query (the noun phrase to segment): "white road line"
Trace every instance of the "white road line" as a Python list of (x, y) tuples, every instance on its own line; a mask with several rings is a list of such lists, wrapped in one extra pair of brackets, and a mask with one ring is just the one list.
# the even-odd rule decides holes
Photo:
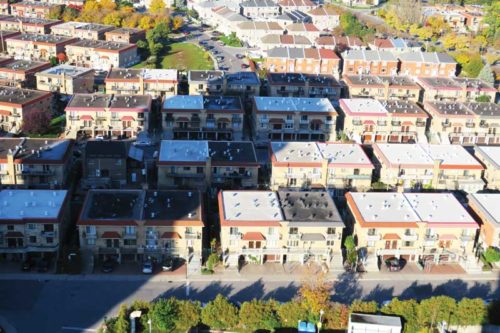
[(84, 328), (80, 327), (62, 327), (62, 330), (81, 331), (79, 332), (97, 332), (97, 329)]

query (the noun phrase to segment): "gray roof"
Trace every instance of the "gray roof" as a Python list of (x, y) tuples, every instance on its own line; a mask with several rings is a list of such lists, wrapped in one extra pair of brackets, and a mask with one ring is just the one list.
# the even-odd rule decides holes
[(456, 61), (449, 55), (445, 53), (429, 52), (407, 52), (399, 55), (400, 60), (403, 61), (412, 62), (433, 63), (437, 64), (442, 63), (447, 63), (456, 64)]
[(270, 0), (248, 0), (241, 3), (240, 4), (241, 7), (276, 7), (279, 5), (278, 4)]
[(353, 60), (376, 61), (393, 61), (397, 62), (397, 59), (394, 54), (388, 51), (378, 50), (350, 50), (343, 52), (342, 57), (346, 60)]
[(372, 314), (352, 313), (350, 317), (350, 323), (361, 323), (366, 324), (381, 325), (398, 327), (402, 327), (401, 320), (399, 317), (392, 316), (388, 316)]

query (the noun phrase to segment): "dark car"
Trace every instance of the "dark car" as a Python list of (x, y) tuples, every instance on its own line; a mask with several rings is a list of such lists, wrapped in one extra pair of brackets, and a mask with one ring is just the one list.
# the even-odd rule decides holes
[(386, 265), (389, 270), (389, 271), (393, 272), (395, 271), (399, 271), (405, 266), (406, 262), (406, 260), (404, 259), (399, 259), (395, 257), (391, 257), (393, 258), (386, 259), (385, 262)]
[(236, 58), (241, 59), (242, 59), (246, 57), (242, 54), (236, 54)]
[(46, 258), (42, 258), (38, 263), (37, 268), (38, 272), (44, 273), (48, 271), (49, 269), (49, 265), (50, 263), (48, 259)]
[(247, 64), (241, 64), (241, 68), (244, 69), (248, 68), (250, 66)]
[(174, 261), (172, 257), (169, 257), (165, 259), (162, 264), (162, 271), (172, 271), (174, 267)]
[(110, 273), (114, 270), (115, 262), (113, 260), (107, 259), (109, 260), (104, 261), (102, 265), (101, 270), (104, 273)]
[(31, 270), (35, 265), (35, 261), (33, 259), (29, 258), (25, 260), (22, 265), (22, 270), (25, 271), (31, 271)]

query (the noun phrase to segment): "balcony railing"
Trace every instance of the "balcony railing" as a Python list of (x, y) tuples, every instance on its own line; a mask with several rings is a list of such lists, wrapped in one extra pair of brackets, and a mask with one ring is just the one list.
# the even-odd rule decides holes
[(418, 239), (418, 235), (416, 234), (408, 233), (406, 233), (402, 235), (402, 240), (405, 241), (416, 241)]
[(201, 239), (201, 233), (197, 232), (185, 232), (185, 238), (188, 239)]
[(464, 125), (468, 128), (474, 128), (475, 126), (475, 124), (473, 123), (468, 122)]
[(449, 122), (442, 122), (442, 127), (445, 127), (446, 128), (451, 126), (451, 123)]
[(366, 239), (368, 241), (377, 241), (381, 239), (381, 235), (379, 233), (376, 233), (372, 234), (367, 234)]
[(391, 121), (392, 126), (400, 126), (401, 125), (401, 121)]
[(460, 240), (463, 241), (471, 241), (473, 239), (473, 235), (462, 234), (460, 237)]
[(377, 121), (377, 126), (386, 126), (387, 125), (387, 121)]
[(417, 127), (424, 127), (426, 126), (426, 122), (424, 121), (417, 121), (416, 124)]
[(353, 120), (352, 123), (354, 126), (361, 126), (362, 124), (363, 123), (359, 120)]

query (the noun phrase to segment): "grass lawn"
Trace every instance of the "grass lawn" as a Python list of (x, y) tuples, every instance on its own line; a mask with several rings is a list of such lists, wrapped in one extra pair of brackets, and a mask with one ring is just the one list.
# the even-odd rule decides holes
[(223, 35), (219, 37), (219, 40), (223, 42), (226, 45), (232, 47), (242, 47), (242, 43), (241, 42), (236, 36), (233, 32), (232, 34), (228, 35)]
[(187, 70), (185, 69), (194, 70), (210, 70), (214, 68), (211, 58), (207, 60), (205, 57), (206, 51), (194, 44), (190, 43), (172, 43), (168, 52), (161, 61), (161, 68), (170, 69), (169, 68)]
[(44, 134), (29, 134), (29, 137), (36, 138), (58, 138), (59, 136), (64, 130), (65, 115), (61, 115), (52, 119), (49, 126), (49, 130)]

